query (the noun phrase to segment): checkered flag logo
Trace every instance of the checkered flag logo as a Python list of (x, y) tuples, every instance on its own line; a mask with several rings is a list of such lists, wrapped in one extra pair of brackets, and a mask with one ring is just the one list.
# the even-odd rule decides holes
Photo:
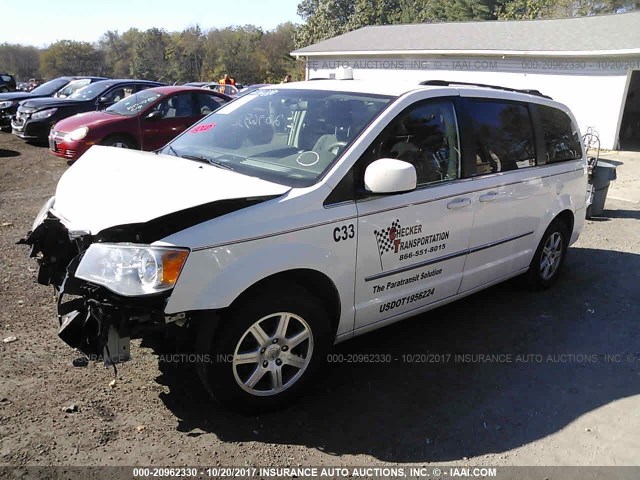
[(400, 222), (401, 221), (397, 220), (392, 223), (391, 227), (388, 227), (381, 230), (374, 230), (375, 235), (379, 251), (380, 257), (385, 253), (394, 250), (394, 241), (396, 237), (396, 233), (400, 227)]

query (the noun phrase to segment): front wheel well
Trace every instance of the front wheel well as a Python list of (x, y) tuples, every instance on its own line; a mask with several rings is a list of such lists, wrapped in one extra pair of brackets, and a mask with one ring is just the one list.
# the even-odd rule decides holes
[(337, 330), (341, 312), (341, 304), (337, 288), (330, 278), (318, 271), (310, 269), (296, 269), (273, 274), (255, 283), (248, 288), (233, 301), (229, 308), (231, 308), (243, 302), (251, 300), (256, 293), (267, 290), (272, 290), (276, 291), (286, 285), (295, 285), (300, 286), (319, 299), (325, 307), (331, 322), (330, 326), (334, 334)]
[(99, 143), (104, 144), (108, 143), (109, 140), (118, 139), (123, 139), (129, 142), (134, 148), (139, 149), (140, 147), (137, 140), (134, 137), (134, 136), (128, 133), (113, 133), (105, 136)]

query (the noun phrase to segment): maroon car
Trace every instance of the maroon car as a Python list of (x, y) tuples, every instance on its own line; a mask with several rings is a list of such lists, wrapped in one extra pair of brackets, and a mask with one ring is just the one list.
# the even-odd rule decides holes
[(163, 146), (198, 120), (227, 102), (233, 98), (224, 94), (206, 89), (178, 86), (152, 88), (127, 96), (105, 110), (78, 114), (56, 123), (49, 134), (49, 146), (53, 154), (71, 161), (78, 159), (89, 147), (95, 144), (147, 150), (155, 150)]

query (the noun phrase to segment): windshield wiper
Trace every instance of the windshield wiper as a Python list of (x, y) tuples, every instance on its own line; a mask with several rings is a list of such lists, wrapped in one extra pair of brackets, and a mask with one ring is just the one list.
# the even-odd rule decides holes
[[(235, 170), (230, 166), (221, 162), (202, 156), (185, 154), (181, 155), (177, 155), (183, 158), (203, 162), (208, 163), (217, 167), (228, 170), (233, 171)], [(170, 145), (169, 147), (173, 152), (175, 152)]]

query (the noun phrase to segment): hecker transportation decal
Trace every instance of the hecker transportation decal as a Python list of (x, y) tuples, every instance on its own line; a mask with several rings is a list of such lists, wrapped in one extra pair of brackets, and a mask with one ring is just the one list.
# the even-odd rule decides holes
[(374, 230), (374, 234), (377, 243), (382, 270), (394, 267), (399, 263), (407, 260), (417, 258), (426, 254), (437, 252), (446, 248), (446, 241), (449, 237), (449, 231), (435, 232), (424, 234), (422, 230), (423, 225), (419, 224), (406, 227), (402, 227), (399, 220), (395, 220), (391, 226), (380, 230)]

